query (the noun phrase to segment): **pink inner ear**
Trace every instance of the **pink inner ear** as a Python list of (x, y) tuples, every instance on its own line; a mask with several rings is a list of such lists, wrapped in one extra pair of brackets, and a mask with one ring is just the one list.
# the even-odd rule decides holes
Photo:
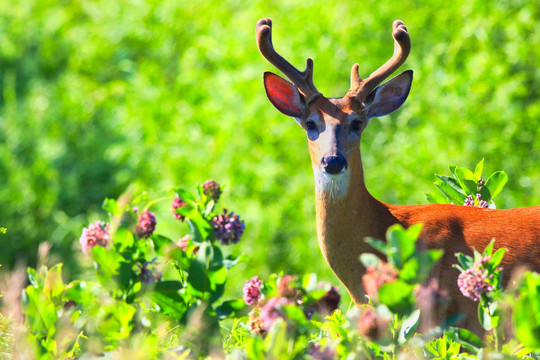
[(267, 95), (272, 104), (280, 111), (286, 115), (296, 117), (301, 116), (303, 112), (302, 101), (299, 92), (293, 84), (274, 74), (268, 72), (264, 74), (264, 82)]

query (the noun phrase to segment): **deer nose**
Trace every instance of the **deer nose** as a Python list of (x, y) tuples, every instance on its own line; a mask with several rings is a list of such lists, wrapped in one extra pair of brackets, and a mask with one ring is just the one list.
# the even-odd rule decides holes
[(345, 158), (341, 155), (337, 154), (338, 155), (334, 155), (323, 157), (321, 161), (322, 166), (325, 172), (331, 175), (337, 175), (341, 173), (347, 166)]

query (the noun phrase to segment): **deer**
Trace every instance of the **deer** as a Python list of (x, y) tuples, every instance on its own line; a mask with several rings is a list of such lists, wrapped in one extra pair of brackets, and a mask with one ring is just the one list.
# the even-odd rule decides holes
[(360, 279), (366, 270), (358, 259), (362, 253), (372, 253), (381, 256), (363, 240), (368, 237), (384, 240), (387, 229), (395, 223), (407, 228), (417, 223), (423, 223), (418, 246), (428, 249), (442, 249), (444, 254), (430, 273), (448, 293), (449, 300), (445, 316), (463, 314), (464, 318), (459, 325), (478, 334), (485, 333), (477, 320), (477, 304), (461, 294), (457, 284), (459, 271), (451, 266), (457, 262), (455, 254), (459, 252), (472, 255), (474, 249), (481, 251), (495, 238), (495, 249), (503, 247), (508, 249), (503, 260), (503, 284), (508, 283), (512, 271), (522, 264), (532, 271), (540, 271), (540, 206), (511, 209), (492, 209), (450, 204), (393, 205), (377, 200), (366, 188), (360, 150), (361, 136), (370, 119), (392, 113), (404, 103), (411, 89), (413, 70), (407, 70), (384, 82), (392, 74), (404, 63), (411, 50), (411, 40), (406, 26), (399, 20), (393, 21), (394, 52), (390, 59), (365, 79), (360, 79), (358, 62), (351, 67), (350, 88), (341, 98), (327, 98), (318, 91), (313, 82), (313, 59), (308, 57), (305, 70), (301, 72), (275, 51), (272, 40), (272, 22), (270, 18), (262, 18), (256, 24), (256, 40), (259, 52), (290, 81), (270, 72), (265, 72), (263, 78), (267, 97), (278, 111), (296, 120), (306, 133), (315, 184), (316, 230), (319, 247), (326, 262), (347, 290), (355, 304), (359, 306), (368, 302)]

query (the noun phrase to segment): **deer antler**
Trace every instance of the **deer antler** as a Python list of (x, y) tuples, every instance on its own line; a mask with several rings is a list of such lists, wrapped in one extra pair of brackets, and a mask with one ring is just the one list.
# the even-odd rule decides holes
[(292, 65), (274, 50), (271, 37), (272, 23), (271, 18), (263, 18), (258, 21), (256, 27), (256, 37), (258, 48), (262, 55), (288, 78), (298, 89), (305, 98), (306, 102), (308, 105), (322, 94), (318, 91), (313, 83), (313, 62), (312, 58), (308, 58), (306, 68), (302, 73)]
[(353, 65), (351, 72), (351, 87), (345, 96), (357, 101), (364, 101), (368, 94), (378, 85), (404, 63), (410, 52), (411, 46), (410, 38), (404, 23), (400, 20), (395, 20), (393, 24), (394, 52), (392, 57), (383, 65), (364, 80), (359, 77), (358, 70), (359, 65), (357, 63)]

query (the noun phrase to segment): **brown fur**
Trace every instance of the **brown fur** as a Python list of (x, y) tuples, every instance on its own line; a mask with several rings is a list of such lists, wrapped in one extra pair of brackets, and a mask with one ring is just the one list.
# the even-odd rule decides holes
[(386, 231), (390, 225), (398, 223), (406, 227), (416, 223), (424, 223), (419, 246), (444, 250), (444, 256), (437, 264), (432, 272), (432, 276), (438, 279), (441, 286), (449, 291), (450, 301), (445, 314), (439, 314), (439, 322), (440, 317), (463, 313), (467, 316), (461, 325), (479, 334), (483, 332), (477, 319), (477, 304), (461, 294), (457, 285), (458, 270), (451, 266), (457, 263), (455, 253), (460, 252), (471, 256), (473, 247), (481, 252), (495, 237), (495, 249), (505, 246), (508, 250), (503, 259), (503, 280), (506, 284), (514, 268), (523, 263), (532, 270), (540, 271), (540, 206), (515, 209), (484, 209), (455, 205), (432, 204), (424, 205), (390, 205), (382, 203), (371, 196), (365, 187), (359, 151), (352, 156), (351, 171), (351, 182), (347, 194), (339, 199), (330, 200), (323, 195), (316, 195), (317, 229), (320, 248), (329, 265), (348, 290), (355, 303), (362, 304), (366, 302), (365, 294), (361, 284), (361, 277), (365, 270), (358, 260), (361, 253), (375, 251), (363, 241), (367, 236), (384, 239)]

